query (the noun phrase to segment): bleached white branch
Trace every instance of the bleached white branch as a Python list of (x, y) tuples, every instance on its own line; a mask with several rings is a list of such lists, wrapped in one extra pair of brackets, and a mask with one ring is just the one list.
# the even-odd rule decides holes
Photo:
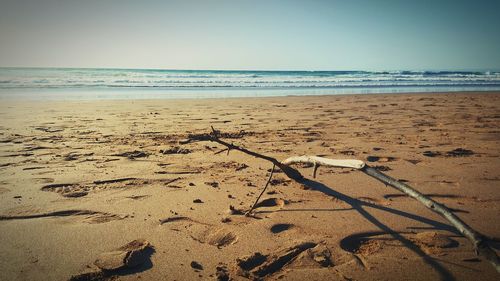
[(359, 169), (364, 168), (365, 164), (362, 160), (348, 159), (331, 159), (323, 157), (315, 156), (310, 156), (304, 155), (302, 156), (296, 156), (288, 158), (281, 162), (283, 164), (288, 165), (300, 163), (304, 163), (331, 167), (348, 168)]

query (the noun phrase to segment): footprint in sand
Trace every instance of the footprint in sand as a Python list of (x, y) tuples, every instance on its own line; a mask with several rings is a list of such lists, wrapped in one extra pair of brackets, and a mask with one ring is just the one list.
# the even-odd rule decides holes
[(86, 270), (87, 271), (70, 277), (69, 281), (94, 281), (113, 280), (119, 275), (126, 275), (146, 270), (152, 266), (150, 258), (155, 251), (153, 246), (147, 241), (143, 239), (136, 239), (114, 250), (100, 254), (95, 261), (93, 265), (88, 265)]
[(351, 253), (364, 256), (368, 256), (373, 254), (377, 252), (383, 248), (385, 240), (392, 240), (388, 233), (382, 232), (363, 232), (350, 235), (344, 238), (340, 242), (340, 247), (344, 250)]
[(412, 242), (419, 247), (426, 253), (435, 253), (441, 251), (439, 249), (456, 247), (459, 245), (456, 241), (443, 234), (430, 231), (415, 234), (408, 232), (391, 233), (381, 232), (365, 232), (353, 234), (346, 237), (340, 241), (340, 247), (344, 250), (353, 254), (360, 259), (365, 267), (367, 266), (362, 257), (367, 257), (383, 250), (387, 246), (394, 246), (395, 242), (403, 245), (406, 242), (398, 242), (398, 239), (393, 235), (403, 236), (408, 240)]
[(58, 211), (42, 213), (32, 213), (30, 214), (22, 213), (11, 215), (0, 215), (0, 221), (7, 220), (19, 220), (32, 219), (54, 217), (58, 218), (63, 217), (70, 217), (72, 218), (77, 217), (83, 220), (83, 222), (90, 223), (103, 223), (115, 220), (120, 220), (124, 218), (124, 217), (114, 214), (102, 212), (87, 210), (61, 210), (63, 211)]
[(397, 160), (399, 159), (395, 157), (385, 156), (369, 156), (366, 158), (368, 162), (392, 162)]
[(204, 232), (207, 234), (205, 242), (211, 245), (219, 247), (222, 247), (230, 245), (236, 243), (238, 238), (234, 233), (229, 231), (222, 228), (219, 229), (211, 228)]
[[(160, 225), (164, 225), (167, 224), (172, 226), (172, 229), (182, 231), (187, 233), (189, 237), (198, 242), (205, 244), (205, 243), (220, 248), (231, 245), (237, 242), (238, 236), (232, 232), (224, 228), (219, 228), (212, 225), (194, 220), (188, 217), (182, 216), (175, 216), (160, 220)], [(182, 229), (177, 228), (182, 226)]]
[(96, 260), (94, 263), (97, 267), (104, 271), (112, 271), (119, 270), (125, 268), (133, 268), (145, 263), (149, 258), (153, 251), (153, 249), (149, 242), (143, 239), (139, 239), (130, 242), (123, 246), (118, 248), (114, 251), (102, 253)]
[(55, 192), (60, 194), (65, 197), (82, 197), (87, 195), (91, 191), (96, 190), (105, 189), (109, 187), (117, 187), (115, 183), (120, 183), (131, 181), (136, 179), (130, 178), (122, 178), (124, 179), (119, 179), (112, 181), (96, 181), (92, 183), (64, 183), (52, 184), (46, 185), (41, 188), (42, 191), (46, 191)]
[(423, 232), (415, 234), (414, 236), (410, 237), (410, 241), (411, 240), (425, 252), (429, 254), (434, 254), (439, 253), (445, 248), (452, 248), (456, 247), (460, 244), (448, 236), (443, 234), (431, 231), (426, 231), (428, 232)]
[(242, 276), (248, 278), (254, 278), (259, 280), (263, 278), (268, 278), (285, 270), (288, 268), (299, 268), (322, 267), (326, 267), (333, 266), (329, 249), (324, 245), (313, 242), (302, 242), (287, 248), (281, 249), (266, 255), (256, 252), (251, 255), (236, 259), (236, 263), (233, 267), (232, 274)]
[(277, 224), (273, 224), (275, 225), (271, 226), (270, 231), (275, 234), (277, 234), (291, 229), (295, 226), (292, 224), (281, 223)]
[(261, 200), (256, 206), (256, 208), (271, 207), (279, 207), (280, 209), (284, 207), (287, 203), (288, 204), (290, 203), (286, 200), (279, 198), (266, 198), (268, 199)]
[(151, 184), (159, 184), (168, 185), (173, 181), (178, 179), (146, 179), (132, 178), (127, 178), (110, 179), (102, 180), (98, 180), (88, 183), (62, 183), (52, 184), (46, 185), (41, 188), (42, 191), (46, 191), (55, 192), (60, 194), (65, 197), (73, 198), (82, 197), (88, 195), (90, 192), (95, 191), (110, 189), (120, 189), (134, 187), (142, 187)]

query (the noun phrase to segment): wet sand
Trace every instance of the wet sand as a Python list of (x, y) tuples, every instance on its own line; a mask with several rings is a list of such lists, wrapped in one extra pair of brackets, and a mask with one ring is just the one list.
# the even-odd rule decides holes
[[(312, 182), (307, 186), (287, 179), (283, 173), (276, 172), (253, 217), (239, 215), (252, 205), (268, 178), (272, 164), (237, 151), (218, 153), (223, 147), (215, 143), (188, 141), (190, 135), (210, 132), (212, 126), (224, 133), (224, 140), (281, 160), (290, 156), (306, 154), (345, 159), (360, 159), (452, 208), (456, 214), (475, 229), (493, 239), (492, 247), (500, 250), (500, 225), (497, 218), (500, 211), (500, 93), (449, 93), (445, 94), (418, 94), (186, 100), (82, 101), (2, 101), (0, 108), (0, 280), (65, 280), (79, 276), (88, 280), (212, 280), (260, 278), (270, 280), (496, 280), (499, 275), (489, 263), (474, 254), (471, 244), (457, 233), (445, 220), (422, 205), (358, 171), (347, 169), (320, 168), (314, 180), (311, 167), (297, 167)], [(103, 272), (100, 268), (108, 268), (104, 275), (79, 275), (88, 272)]]

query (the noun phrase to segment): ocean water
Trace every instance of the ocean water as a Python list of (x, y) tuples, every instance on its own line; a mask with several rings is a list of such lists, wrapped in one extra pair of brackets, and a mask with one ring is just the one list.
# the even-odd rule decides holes
[(0, 98), (67, 99), (129, 99), (230, 97), (308, 95), (390, 93), (425, 92), (476, 91), (500, 90), (500, 72), (452, 71), (381, 71), (377, 72), (365, 71), (237, 71), (118, 69), (34, 68), (0, 68)]

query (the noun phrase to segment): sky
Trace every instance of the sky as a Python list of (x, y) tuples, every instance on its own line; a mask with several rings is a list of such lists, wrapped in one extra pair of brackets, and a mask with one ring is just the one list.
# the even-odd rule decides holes
[(124, 0), (0, 0), (0, 67), (62, 67), (194, 69), (273, 70), (500, 70), (500, 0), (450, 1), (360, 0), (332, 1), (306, 0), (300, 1), (260, 0), (198, 0), (161, 1), (151, 0), (134, 1)]

